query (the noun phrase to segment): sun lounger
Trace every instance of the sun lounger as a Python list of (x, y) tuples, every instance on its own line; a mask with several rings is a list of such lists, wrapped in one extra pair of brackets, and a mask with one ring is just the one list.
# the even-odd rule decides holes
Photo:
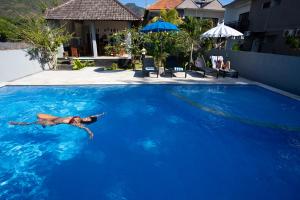
[(201, 71), (203, 74), (203, 79), (206, 75), (207, 74), (214, 74), (218, 79), (218, 71), (219, 71), (216, 67), (216, 62), (215, 64), (214, 62), (215, 65), (213, 65), (214, 67), (211, 68), (206, 66), (206, 63), (203, 57), (203, 56), (197, 58), (194, 64), (194, 66), (196, 69), (196, 71)]
[(186, 66), (184, 66), (178, 62), (178, 61), (177, 57), (173, 56), (169, 56), (166, 61), (166, 64), (164, 70), (165, 73), (171, 73), (171, 77), (175, 76), (174, 75), (174, 73), (179, 72), (184, 72), (185, 74), (185, 78), (187, 77), (187, 73)]
[(145, 75), (149, 76), (150, 72), (153, 72), (157, 74), (157, 78), (159, 74), (159, 71), (157, 67), (155, 65), (154, 59), (152, 58), (145, 58), (144, 60), (143, 58), (142, 66), (142, 70), (145, 77)]

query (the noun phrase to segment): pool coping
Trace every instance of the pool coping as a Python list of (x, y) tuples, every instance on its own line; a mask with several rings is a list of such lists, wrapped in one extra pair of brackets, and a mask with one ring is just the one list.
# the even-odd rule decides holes
[(270, 86), (259, 82), (254, 82), (255, 84), (256, 85), (271, 91), (288, 97), (294, 99), (298, 101), (300, 101), (300, 96), (286, 91)]
[(122, 83), (117, 82), (107, 83), (99, 83), (89, 84), (91, 83), (83, 84), (66, 83), (64, 84), (30, 84), (26, 85), (22, 84), (14, 84), (10, 82), (0, 82), (0, 88), (7, 86), (48, 86), (52, 87), (57, 86), (89, 86), (110, 85), (255, 85), (285, 96), (286, 96), (295, 100), (300, 101), (300, 96), (280, 89), (271, 86), (258, 82), (253, 81), (246, 79), (244, 79), (248, 81), (247, 82), (243, 81), (233, 83), (223, 82), (201, 82), (193, 83), (195, 82), (187, 83), (185, 82), (183, 83), (179, 81), (177, 82), (168, 82), (168, 81), (161, 83), (163, 82), (146, 82), (142, 83), (138, 82), (126, 83), (128, 82)]

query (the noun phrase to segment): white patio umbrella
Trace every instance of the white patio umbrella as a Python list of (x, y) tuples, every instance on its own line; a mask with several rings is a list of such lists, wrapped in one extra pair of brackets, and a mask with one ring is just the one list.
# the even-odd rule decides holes
[[(201, 35), (201, 38), (234, 38), (239, 37), (243, 38), (243, 34), (240, 32), (230, 27), (225, 25), (223, 21), (222, 23), (218, 24), (219, 25), (207, 31)], [(226, 43), (225, 41), (225, 45), (226, 47)], [(217, 58), (218, 60), (218, 57)]]
[(238, 37), (242, 37), (243, 35), (242, 33), (228, 26), (224, 25), (224, 21), (223, 23), (217, 24), (219, 25), (207, 31), (200, 36), (203, 38), (221, 38)]

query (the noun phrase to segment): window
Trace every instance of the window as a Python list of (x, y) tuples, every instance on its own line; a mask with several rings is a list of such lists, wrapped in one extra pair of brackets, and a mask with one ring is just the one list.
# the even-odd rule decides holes
[(272, 6), (276, 6), (280, 5), (281, 1), (282, 0), (273, 0), (272, 2)]
[(249, 18), (249, 12), (245, 12), (247, 13), (243, 13), (239, 15), (239, 22), (243, 21), (247, 21)]
[(264, 2), (262, 6), (263, 9), (266, 9), (271, 7), (271, 1), (267, 1), (269, 2)]

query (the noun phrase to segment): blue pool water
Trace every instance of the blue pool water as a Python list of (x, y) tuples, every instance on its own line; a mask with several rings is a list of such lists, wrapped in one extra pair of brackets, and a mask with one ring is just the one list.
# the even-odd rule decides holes
[[(256, 86), (206, 85), (106, 85), (108, 86), (62, 87), (0, 87), (0, 124), (2, 128), (0, 134), (0, 199), (37, 199), (64, 200), (68, 199), (133, 200), (188, 200), (211, 199), (219, 200), (228, 199), (233, 200), (274, 199), (300, 199), (300, 102)], [(44, 128), (37, 126), (18, 127), (9, 125), (7, 121), (35, 121), (37, 112), (61, 116), (79, 115), (83, 116), (106, 112), (106, 117), (88, 127), (96, 134), (93, 140), (89, 140), (87, 134), (82, 130), (64, 125)]]

